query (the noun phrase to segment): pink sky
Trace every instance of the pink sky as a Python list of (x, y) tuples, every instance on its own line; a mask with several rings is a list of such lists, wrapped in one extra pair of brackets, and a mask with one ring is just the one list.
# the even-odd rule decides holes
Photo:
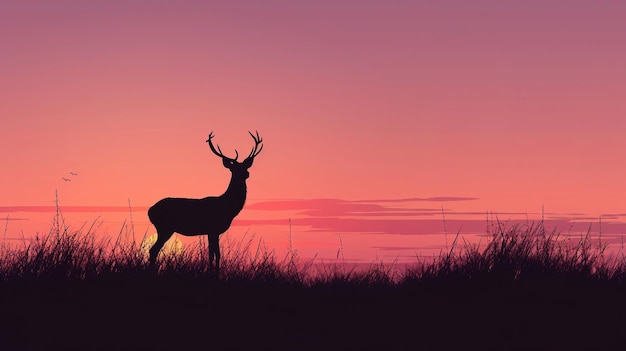
[(441, 3), (429, 1), (317, 1), (313, 2), (165, 1), (18, 1), (0, 4), (0, 97), (2, 168), (0, 175), (0, 206), (53, 206), (55, 190), (67, 206), (127, 206), (129, 198), (136, 207), (147, 207), (165, 196), (198, 197), (222, 194), (230, 176), (204, 142), (210, 130), (225, 153), (246, 152), (253, 146), (247, 130), (258, 130), (265, 142), (248, 178), (249, 204), (280, 199), (342, 199), (346, 201), (441, 197), (477, 198), (451, 207), (452, 211), (540, 213), (542, 206), (550, 213), (581, 213), (589, 217), (626, 212), (626, 67), (626, 5), (621, 2), (564, 1), (456, 1)]

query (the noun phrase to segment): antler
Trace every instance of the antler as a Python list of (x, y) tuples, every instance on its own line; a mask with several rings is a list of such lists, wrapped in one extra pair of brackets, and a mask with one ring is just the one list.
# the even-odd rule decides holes
[(256, 136), (252, 133), (249, 130), (249, 133), (254, 140), (255, 141), (255, 145), (247, 158), (253, 158), (258, 155), (261, 151), (263, 147), (263, 145), (262, 144), (260, 148), (257, 147), (262, 143), (262, 140), (260, 136), (259, 135), (258, 131), (256, 131)]
[(235, 150), (236, 155), (235, 159), (232, 159), (223, 155), (219, 146), (220, 145), (217, 145), (217, 149), (213, 146), (212, 139), (214, 136), (212, 130), (209, 134), (208, 138), (206, 141), (209, 145), (209, 146), (213, 153), (222, 158), (223, 158), (236, 161), (238, 157), (238, 153), (236, 149)]

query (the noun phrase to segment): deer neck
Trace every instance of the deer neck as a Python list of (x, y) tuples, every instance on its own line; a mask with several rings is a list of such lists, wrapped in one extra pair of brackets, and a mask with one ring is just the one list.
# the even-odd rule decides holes
[(233, 175), (231, 178), (228, 188), (225, 192), (221, 197), (227, 201), (231, 207), (235, 215), (240, 212), (244, 205), (246, 197), (247, 191), (246, 183), (244, 178), (240, 178)]

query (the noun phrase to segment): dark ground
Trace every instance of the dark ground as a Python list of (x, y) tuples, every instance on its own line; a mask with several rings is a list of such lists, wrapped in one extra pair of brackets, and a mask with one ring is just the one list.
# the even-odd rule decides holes
[(128, 280), (112, 282), (0, 282), (0, 350), (352, 350), (616, 350), (626, 348), (626, 290), (606, 284), (528, 283), (521, 282), (504, 284), (472, 282), (423, 286), (382, 287), (342, 286), (332, 285), (308, 287), (239, 284), (208, 280), (199, 282), (168, 279)]

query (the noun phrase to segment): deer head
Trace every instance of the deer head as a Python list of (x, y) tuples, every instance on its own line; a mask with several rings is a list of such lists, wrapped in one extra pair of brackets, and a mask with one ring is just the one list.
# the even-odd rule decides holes
[(224, 156), (220, 149), (219, 145), (214, 146), (211, 139), (214, 137), (213, 132), (210, 133), (206, 141), (214, 154), (222, 158), (224, 167), (228, 168), (235, 176), (242, 176), (244, 179), (249, 177), (248, 169), (252, 166), (254, 158), (261, 152), (263, 145), (261, 145), (262, 141), (257, 130), (256, 135), (250, 132), (249, 133), (253, 139), (255, 144), (248, 157), (241, 162), (237, 162), (238, 156), (238, 152), (235, 150), (236, 155), (234, 159)]

